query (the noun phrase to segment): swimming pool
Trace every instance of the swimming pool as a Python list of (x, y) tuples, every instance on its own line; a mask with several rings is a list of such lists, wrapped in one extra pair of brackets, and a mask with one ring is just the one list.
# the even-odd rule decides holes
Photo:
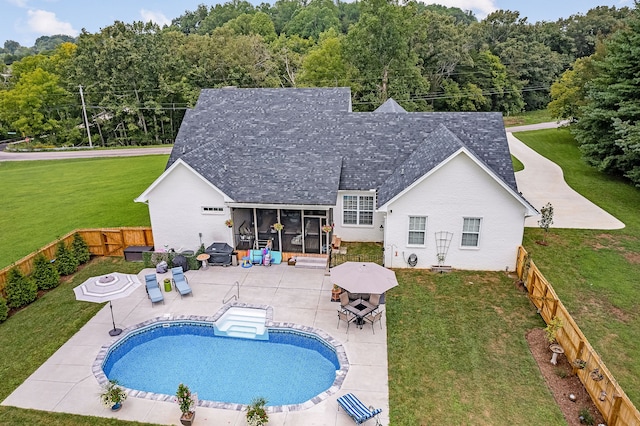
[(319, 330), (292, 324), (269, 324), (269, 340), (241, 339), (214, 335), (213, 321), (180, 318), (171, 320), (158, 320), (133, 329), (107, 349), (101, 356), (100, 367), (104, 375), (97, 374), (99, 382), (114, 379), (127, 388), (133, 390), (130, 395), (148, 398), (170, 400), (179, 383), (185, 383), (199, 396), (200, 405), (222, 408), (235, 408), (250, 403), (256, 396), (266, 397), (269, 406), (284, 406), (304, 408), (319, 402), (339, 389), (349, 364), (341, 344)]

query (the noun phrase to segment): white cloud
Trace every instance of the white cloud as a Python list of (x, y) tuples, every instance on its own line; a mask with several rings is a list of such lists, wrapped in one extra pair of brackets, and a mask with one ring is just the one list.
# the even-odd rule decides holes
[(33, 32), (44, 35), (53, 35), (62, 34), (76, 37), (80, 33), (73, 28), (71, 23), (59, 21), (55, 14), (55, 13), (42, 10), (28, 10), (28, 27)]
[(435, 1), (421, 0), (426, 4), (439, 4), (448, 7), (456, 7), (466, 11), (467, 10), (472, 10), (478, 19), (483, 19), (492, 12), (498, 10), (494, 0), (439, 0)]
[(155, 23), (161, 27), (165, 25), (171, 25), (171, 20), (166, 17), (163, 13), (159, 12), (146, 10), (147, 9), (143, 9), (139, 11), (143, 21), (143, 22), (147, 22), (151, 21), (151, 22)]

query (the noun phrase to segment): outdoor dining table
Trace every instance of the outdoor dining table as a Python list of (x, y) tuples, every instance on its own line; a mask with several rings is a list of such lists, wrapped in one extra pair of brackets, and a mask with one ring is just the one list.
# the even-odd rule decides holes
[(362, 329), (364, 322), (364, 317), (375, 310), (378, 307), (373, 305), (367, 301), (360, 298), (355, 300), (344, 306), (344, 309), (352, 313), (356, 316), (356, 324)]

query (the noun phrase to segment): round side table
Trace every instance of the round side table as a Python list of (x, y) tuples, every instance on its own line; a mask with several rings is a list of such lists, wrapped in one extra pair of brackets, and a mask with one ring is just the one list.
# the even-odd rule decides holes
[(203, 254), (199, 254), (196, 258), (197, 260), (202, 262), (202, 268), (200, 269), (206, 270), (208, 267), (208, 261), (210, 257), (210, 255), (206, 253), (201, 253)]

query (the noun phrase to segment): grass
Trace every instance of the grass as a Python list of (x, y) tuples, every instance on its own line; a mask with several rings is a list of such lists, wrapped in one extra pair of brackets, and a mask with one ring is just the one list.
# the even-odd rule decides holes
[(525, 337), (527, 330), (544, 325), (523, 292), (515, 289), (514, 278), (501, 273), (459, 271), (447, 274), (437, 274), (416, 270), (400, 270), (396, 272), (400, 285), (387, 294), (387, 319), (389, 366), (390, 424), (407, 426), (440, 424), (455, 425), (557, 425), (566, 424), (561, 413), (549, 391), (529, 350)]
[(537, 265), (556, 290), (559, 296), (591, 343), (635, 405), (640, 406), (640, 339), (640, 306), (637, 302), (640, 298), (640, 216), (640, 190), (619, 179), (605, 175), (590, 167), (580, 160), (579, 148), (568, 130), (552, 130), (518, 133), (517, 137), (529, 146), (561, 166), (568, 184), (577, 191), (625, 223), (625, 229), (608, 231), (589, 230), (551, 229), (547, 240), (550, 244), (546, 246), (536, 245), (535, 241), (541, 239), (542, 229), (526, 229), (524, 244)]
[(148, 226), (150, 222), (147, 206), (132, 200), (142, 193), (164, 169), (168, 156), (152, 156), (44, 161), (10, 162), (0, 162), (0, 180), (3, 190), (2, 213), (0, 217), (0, 268), (4, 267), (74, 229), (92, 227)]
[[(105, 305), (76, 301), (72, 289), (91, 276), (106, 274), (115, 270), (126, 273), (138, 273), (142, 268), (142, 264), (126, 262), (122, 259), (102, 258), (93, 261), (74, 275), (72, 280), (68, 280), (26, 308), (14, 314), (0, 326), (0, 401), (2, 401)], [(106, 425), (127, 424), (117, 420), (29, 410), (0, 406), (0, 424), (11, 425), (25, 424), (42, 425)]]
[(514, 171), (514, 172), (518, 172), (519, 171), (524, 170), (524, 166), (522, 163), (522, 162), (512, 155), (511, 157), (513, 165)]
[(505, 127), (509, 127), (542, 123), (543, 122), (549, 122), (556, 121), (545, 108), (544, 110), (530, 111), (517, 115), (504, 117), (503, 119)]

